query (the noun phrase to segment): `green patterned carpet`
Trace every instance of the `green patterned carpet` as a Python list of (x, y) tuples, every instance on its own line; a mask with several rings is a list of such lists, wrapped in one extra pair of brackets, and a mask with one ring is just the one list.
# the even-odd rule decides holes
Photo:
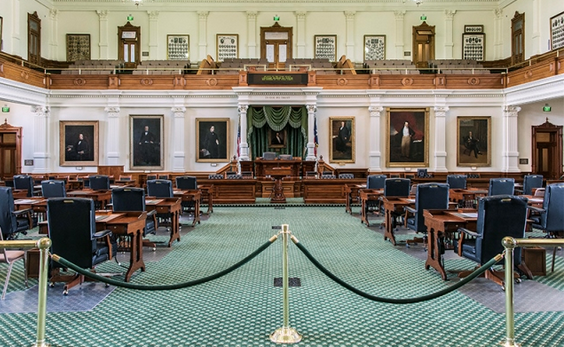
[[(216, 207), (212, 215), (194, 228), (183, 226), (183, 238), (159, 261), (147, 261), (147, 271), (133, 276), (132, 283), (155, 285), (183, 282), (211, 275), (235, 263), (254, 251), (276, 233), (272, 225), (289, 224), (292, 232), (322, 264), (335, 274), (355, 287), (374, 295), (396, 298), (408, 298), (432, 293), (448, 286), (452, 281), (443, 282), (437, 272), (424, 270), (423, 261), (384, 241), (376, 227), (368, 228), (361, 224), (357, 215), (349, 216), (341, 207), (276, 208)], [(91, 311), (48, 313), (46, 339), (54, 346), (274, 346), (267, 336), (282, 325), (282, 288), (273, 286), (273, 279), (282, 275), (281, 259), (282, 245), (280, 239), (252, 261), (224, 277), (198, 286), (172, 291), (138, 291), (118, 287)], [(505, 317), (458, 291), (432, 301), (408, 305), (396, 305), (373, 302), (358, 296), (337, 285), (318, 271), (294, 245), (289, 245), (290, 277), (300, 277), (301, 287), (290, 287), (290, 325), (304, 336), (299, 346), (401, 346), (422, 347), (495, 346), (505, 338)], [(564, 312), (516, 313), (516, 340), (524, 346), (564, 346)], [(35, 342), (36, 318), (35, 314), (0, 314), (0, 346), (28, 346)], [(560, 256), (554, 274), (538, 279), (546, 285), (564, 291), (564, 265)], [(14, 267), (9, 292), (24, 290), (21, 262)], [(115, 262), (107, 262), (98, 271), (115, 271), (120, 269)], [(474, 268), (470, 262), (456, 261), (456, 267)], [(60, 287), (48, 289), (60, 291)]]

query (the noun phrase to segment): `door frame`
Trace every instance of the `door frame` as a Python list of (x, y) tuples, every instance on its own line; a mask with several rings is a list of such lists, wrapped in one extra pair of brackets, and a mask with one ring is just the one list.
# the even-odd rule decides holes
[(15, 166), (15, 174), (21, 174), (22, 166), (21, 154), (22, 150), (21, 142), (22, 136), (22, 127), (15, 127), (7, 123), (7, 120), (5, 120), (5, 123), (0, 125), (0, 134), (4, 134), (15, 133), (16, 137), (16, 150), (14, 162)]
[(532, 135), (531, 140), (532, 148), (531, 152), (532, 162), (531, 169), (532, 167), (532, 173), (538, 173), (537, 166), (540, 160), (537, 155), (538, 143), (538, 134), (543, 133), (548, 133), (553, 143), (555, 150), (549, 159), (550, 164), (549, 173), (549, 177), (545, 177), (548, 179), (558, 179), (563, 173), (562, 161), (563, 155), (563, 126), (558, 126), (550, 123), (546, 117), (546, 122), (537, 126), (532, 126)]

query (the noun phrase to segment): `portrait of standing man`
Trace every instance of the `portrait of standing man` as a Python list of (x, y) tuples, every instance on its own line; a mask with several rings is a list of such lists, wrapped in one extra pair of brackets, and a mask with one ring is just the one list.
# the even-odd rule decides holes
[(163, 131), (163, 116), (131, 116), (131, 168), (162, 168), (163, 149), (162, 145)]
[(196, 121), (196, 141), (197, 149), (196, 162), (224, 162), (229, 160), (229, 119), (225, 118), (198, 118)]
[(354, 117), (330, 117), (331, 146), (330, 153), (330, 162), (347, 162), (354, 163), (355, 161), (354, 154), (355, 156), (355, 138)]

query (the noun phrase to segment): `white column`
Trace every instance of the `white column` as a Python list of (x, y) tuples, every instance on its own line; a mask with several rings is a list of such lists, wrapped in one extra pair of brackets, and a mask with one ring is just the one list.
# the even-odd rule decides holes
[(306, 160), (317, 160), (315, 152), (315, 113), (317, 109), (315, 105), (306, 105), (307, 110), (308, 114), (308, 126), (307, 153)]
[[(50, 135), (49, 126), (49, 117), (50, 111), (49, 107), (43, 106), (32, 106), (31, 112), (35, 113), (34, 122), (34, 132), (32, 141), (34, 145), (34, 150), (33, 155), (34, 163), (33, 172), (41, 173), (50, 172), (49, 163), (49, 133)], [(56, 149), (58, 152), (58, 145)]]
[(453, 18), (457, 10), (445, 10), (445, 44), (444, 42), (445, 48), (445, 59), (453, 59), (453, 48), (454, 44), (453, 39)]
[(201, 11), (197, 12), (199, 20), (199, 43), (198, 41), (199, 47), (199, 52), (200, 56), (199, 58), (193, 57), (198, 59), (196, 60), (201, 60), (206, 58), (208, 53), (207, 42), (207, 19), (210, 11)]
[[(120, 143), (122, 143), (124, 138), (129, 138), (122, 135), (127, 133), (127, 129), (120, 129), (120, 124), (119, 120), (120, 114), (120, 107), (114, 106), (110, 107), (106, 107), (104, 110), (107, 114), (107, 127), (106, 158), (103, 157), (103, 151), (99, 150), (99, 157), (100, 165), (123, 165), (123, 160), (120, 160)], [(129, 141), (127, 141), (125, 147), (126, 149), (130, 147)], [(130, 163), (129, 159), (128, 161), (128, 165)], [(129, 153), (127, 160), (129, 158)]]
[(369, 171), (374, 172), (378, 172), (382, 171), (382, 162), (381, 139), (381, 135), (382, 131), (381, 126), (381, 117), (384, 110), (383, 106), (371, 106), (368, 108), (370, 117), (369, 120)]
[(297, 26), (297, 57), (305, 57), (306, 55), (306, 33), (305, 26), (306, 12), (296, 12)]
[[(27, 47), (20, 47), (21, 41), (20, 33), (21, 35), (20, 27), (21, 27), (20, 23), (22, 18), (20, 4), (21, 0), (12, 0), (12, 9), (13, 9), (11, 18), (12, 22), (11, 51), (13, 55), (19, 56), (23, 56), (23, 52), (27, 52)], [(4, 44), (3, 51), (9, 51), (9, 47)], [(6, 24), (6, 20), (4, 17), (4, 25)], [(27, 43), (27, 40), (22, 41)]]
[(48, 57), (53, 60), (66, 60), (66, 56), (62, 59), (58, 59), (57, 53), (58, 39), (57, 41), (58, 35), (58, 23), (57, 25), (58, 10), (54, 9), (49, 10), (50, 22), (50, 27), (49, 44), (50, 48), (48, 53)]
[[(354, 56), (355, 48), (355, 19), (356, 11), (345, 11), (346, 21), (346, 40), (345, 44), (346, 46), (346, 57), (352, 61), (355, 61), (355, 54)], [(339, 57), (336, 58), (339, 59)]]
[[(502, 59), (504, 54), (503, 51), (503, 9), (498, 8), (494, 10), (495, 19), (494, 20), (494, 55), (493, 60)], [(489, 61), (488, 57), (485, 58)], [(509, 55), (511, 54), (509, 51)]]
[(542, 44), (540, 41), (541, 26), (544, 22), (541, 23), (542, 19), (541, 7), (540, 0), (533, 0), (532, 9), (533, 7), (532, 20), (532, 42), (530, 46), (532, 50), (529, 52), (524, 52), (529, 56), (533, 56), (544, 52), (541, 46)]
[(434, 166), (431, 171), (438, 172), (447, 172), (446, 163), (447, 152), (446, 151), (446, 136), (443, 135), (446, 134), (446, 114), (450, 108), (447, 106), (434, 106), (434, 125), (435, 123), (434, 132)]
[[(177, 107), (172, 107), (171, 112), (172, 110), (174, 118), (173, 127), (173, 136), (174, 141), (173, 150), (173, 172), (186, 172), (185, 163), (186, 163), (185, 156), (186, 158), (185, 149), (185, 138), (186, 134), (185, 127), (185, 117), (186, 107), (182, 106)], [(195, 162), (196, 158), (194, 154), (194, 158), (191, 158), (191, 162)], [(190, 152), (195, 154), (195, 150)]]
[(503, 142), (502, 156), (503, 158), (502, 169), (503, 172), (520, 172), (518, 161), (519, 154), (518, 149), (518, 112), (522, 109), (517, 106), (507, 106), (504, 108), (503, 127), (499, 133), (506, 137)]
[(256, 35), (257, 37), (256, 26), (257, 12), (247, 12), (247, 56), (250, 58), (254, 58), (258, 57), (256, 52), (257, 46), (257, 42)]
[[(149, 59), (159, 59), (158, 53), (159, 49), (158, 23), (159, 11), (147, 11), (149, 18)], [(164, 55), (163, 59), (168, 59), (168, 57)]]
[[(395, 21), (395, 40), (391, 40), (395, 43), (395, 57), (391, 57), (398, 59), (403, 59), (404, 55), (404, 20), (406, 12), (405, 10), (401, 11), (394, 11)], [(387, 55), (386, 58), (390, 58)]]
[(99, 48), (99, 59), (108, 59), (109, 55), (108, 50), (108, 10), (96, 10), (99, 17), (99, 40), (98, 44)]
[(240, 130), (240, 134), (241, 138), (239, 147), (240, 151), (239, 161), (243, 160), (244, 161), (250, 160), (249, 155), (249, 149), (247, 137), (247, 128), (248, 124), (247, 115), (247, 111), (249, 106), (245, 104), (240, 104), (238, 107), (239, 118)]

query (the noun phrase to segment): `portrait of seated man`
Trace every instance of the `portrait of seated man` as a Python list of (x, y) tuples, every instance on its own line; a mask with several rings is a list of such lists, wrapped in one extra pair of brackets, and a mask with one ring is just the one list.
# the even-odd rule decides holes
[(284, 131), (285, 130), (275, 131), (271, 129), (270, 132), (270, 146), (273, 147), (284, 147), (285, 145), (285, 139), (286, 135)]

